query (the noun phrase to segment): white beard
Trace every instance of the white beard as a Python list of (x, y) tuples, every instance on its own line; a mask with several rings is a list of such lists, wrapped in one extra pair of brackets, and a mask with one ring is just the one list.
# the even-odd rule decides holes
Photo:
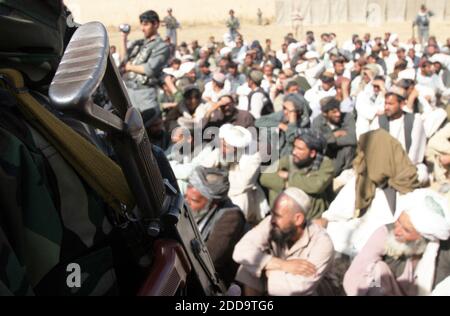
[(418, 240), (413, 242), (400, 242), (396, 239), (393, 231), (390, 231), (388, 238), (385, 245), (385, 254), (396, 259), (397, 259), (403, 256), (408, 257), (419, 255), (423, 254), (428, 243), (424, 238)]
[(234, 162), (230, 162), (229, 159), (224, 158), (222, 155), (220, 155), (219, 160), (220, 167), (225, 169), (229, 169), (231, 164)]

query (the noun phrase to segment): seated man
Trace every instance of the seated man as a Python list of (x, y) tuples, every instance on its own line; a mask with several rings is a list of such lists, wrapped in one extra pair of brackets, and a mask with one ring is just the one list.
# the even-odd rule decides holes
[(432, 88), (435, 93), (441, 95), (442, 98), (447, 99), (450, 95), (450, 88), (447, 88), (443, 82), (441, 77), (434, 72), (432, 62), (428, 60), (424, 60), (421, 65), (419, 70), (418, 70), (416, 79), (418, 84)]
[(270, 209), (262, 189), (257, 182), (260, 172), (260, 168), (262, 160), (260, 153), (256, 149), (255, 139), (250, 131), (240, 126), (236, 126), (229, 124), (225, 124), (220, 128), (218, 137), (220, 145), (207, 155), (199, 154), (203, 156), (200, 165), (204, 167), (226, 169), (229, 173), (230, 188), (228, 195), (234, 204), (240, 207), (246, 216), (247, 221), (251, 224), (257, 224), (270, 210)]
[(210, 169), (201, 167), (197, 167), (194, 171), (189, 179), (189, 183), (185, 198), (187, 203), (192, 211), (217, 271), (222, 280), (229, 286), (234, 279), (238, 266), (232, 259), (232, 255), (234, 247), (244, 234), (245, 224), (245, 219), (243, 214), (239, 207), (235, 206), (227, 196), (229, 188), (228, 173), (217, 169)]
[(225, 94), (229, 94), (231, 89), (229, 81), (226, 79), (225, 75), (219, 72), (214, 72), (213, 76), (211, 81), (205, 85), (205, 90), (202, 96), (203, 99), (211, 106), (218, 102), (218, 100), (221, 96)]
[(202, 123), (205, 127), (205, 128), (214, 126), (215, 127), (220, 127), (225, 124), (231, 124), (237, 126), (241, 126), (245, 128), (254, 126), (255, 119), (248, 111), (244, 111), (237, 108), (234, 98), (229, 94), (227, 94), (220, 97), (217, 103), (216, 103), (207, 111)]
[(150, 108), (142, 112), (142, 117), (150, 142), (154, 145), (160, 147), (163, 151), (167, 150), (170, 145), (171, 139), (169, 133), (166, 132), (160, 111), (154, 108)]
[(200, 140), (200, 135), (196, 134), (198, 131), (194, 120), (181, 117), (178, 120), (180, 127), (175, 128), (172, 134), (172, 145), (167, 149), (166, 154), (179, 186), (181, 193), (185, 194), (188, 183), (188, 180), (192, 173), (213, 150), (213, 146), (208, 144), (204, 144), (198, 140), (196, 143), (195, 139)]
[(416, 167), (410, 160), (399, 141), (395, 139), (386, 131), (382, 129), (378, 130), (363, 134), (360, 138), (354, 163), (354, 170), (356, 175), (349, 180), (338, 194), (329, 207), (322, 215), (321, 224), (325, 226), (332, 240), (336, 251), (350, 257), (354, 257), (359, 252), (376, 229), (381, 226), (393, 223), (400, 213), (398, 204), (400, 194), (406, 194), (416, 189), (419, 185)]
[(299, 92), (299, 88), (298, 83), (292, 80), (288, 80), (287, 74), (283, 71), (280, 71), (277, 79), (275, 84), (273, 85), (269, 94), (274, 106), (274, 112), (278, 112), (282, 110), (282, 107), (284, 100), (285, 95), (289, 94), (291, 92), (287, 92), (291, 89), (296, 90), (296, 93)]
[[(260, 135), (264, 135), (262, 129), (267, 129), (267, 144), (272, 146), (273, 149), (277, 144), (279, 149), (279, 155), (284, 156), (290, 154), (292, 151), (292, 144), (289, 140), (291, 134), (292, 136), (298, 128), (306, 128), (310, 126), (308, 102), (299, 94), (289, 94), (284, 97), (283, 110), (275, 113), (263, 116), (255, 122), (255, 126), (260, 129)], [(273, 141), (271, 141), (278, 138), (278, 144)], [(264, 138), (261, 142), (265, 142)], [(274, 129), (273, 131), (268, 129)]]
[(336, 96), (335, 82), (334, 78), (334, 74), (326, 72), (321, 76), (321, 80), (316, 83), (310, 90), (306, 91), (305, 95), (305, 99), (309, 102), (310, 107), (312, 111), (311, 120), (313, 120), (321, 114), (320, 104), (320, 100), (326, 97), (332, 96), (332, 97)]
[(309, 196), (298, 188), (289, 188), (276, 199), (271, 215), (244, 236), (236, 246), (232, 258), (241, 265), (236, 276), (236, 280), (244, 285), (244, 295), (251, 296), (268, 294), (273, 296), (310, 295), (331, 294), (326, 292), (326, 283), (324, 277), (330, 269), (333, 262), (334, 251), (332, 242), (324, 230), (317, 225), (308, 223), (306, 217), (310, 210), (311, 203)]
[(336, 94), (335, 98), (340, 102), (340, 108), (341, 112), (346, 113), (350, 113), (355, 111), (355, 100), (350, 95), (350, 88), (351, 80), (348, 79), (343, 77), (340, 77), (340, 78), (336, 80)]
[(427, 161), (433, 164), (433, 170), (434, 180), (440, 184), (449, 183), (450, 157), (450, 123), (448, 123), (441, 129), (429, 140), (426, 152)]
[(191, 118), (197, 121), (201, 121), (207, 111), (207, 105), (202, 103), (201, 94), (200, 89), (195, 85), (189, 85), (184, 88), (183, 94), (183, 99), (178, 103), (176, 107), (172, 108), (167, 114), (165, 118), (165, 125), (166, 131), (170, 134), (172, 134), (172, 131), (179, 125), (177, 121), (180, 117)]
[(352, 113), (342, 113), (340, 109), (340, 103), (335, 97), (328, 97), (321, 100), (321, 105), (322, 115), (318, 116), (313, 122), (312, 127), (327, 139), (327, 147), (326, 156), (333, 160), (335, 167), (335, 176), (339, 176), (344, 170), (351, 169), (353, 160), (355, 156), (357, 142), (356, 137), (355, 119)]
[(261, 116), (269, 114), (274, 112), (273, 105), (268, 94), (261, 88), (261, 84), (265, 74), (258, 70), (253, 70), (249, 73), (247, 82), (248, 86), (251, 90), (250, 94), (248, 96), (248, 106), (247, 110), (252, 114), (255, 119), (259, 119)]
[[(168, 84), (172, 93), (177, 94), (183, 93), (188, 86), (195, 85), (198, 79), (196, 70), (195, 63), (190, 61), (188, 61), (181, 64), (180, 68), (176, 74), (175, 73), (176, 79), (176, 83), (175, 87), (170, 87), (171, 85), (170, 81), (164, 80), (165, 83)], [(200, 89), (203, 93), (203, 87), (200, 87)]]
[(384, 129), (400, 142), (411, 160), (418, 169), (419, 181), (422, 185), (428, 181), (428, 174), (427, 169), (423, 163), (425, 154), (426, 144), (426, 136), (422, 120), (419, 115), (407, 113), (402, 110), (407, 98), (407, 92), (403, 88), (394, 85), (385, 95), (385, 115), (379, 116), (378, 120), (374, 120), (370, 126), (370, 130), (374, 130), (380, 128)]
[(440, 240), (447, 240), (450, 236), (450, 216), (446, 199), (429, 189), (419, 189), (403, 197), (402, 211), (394, 225), (383, 226), (376, 230), (358, 255), (354, 259), (344, 278), (344, 289), (348, 295), (428, 295), (433, 291), (435, 276), (439, 273), (438, 269), (449, 269), (436, 264), (439, 252)]
[(269, 190), (269, 195), (270, 203), (272, 203), (278, 194), (288, 187), (295, 187), (300, 189), (307, 193), (311, 199), (311, 206), (309, 211), (306, 215), (308, 220), (318, 218), (328, 207), (333, 198), (332, 184), (334, 173), (334, 167), (332, 161), (328, 158), (323, 156), (326, 149), (326, 141), (321, 135), (314, 131), (309, 129), (298, 129), (294, 139), (292, 154), (283, 157), (270, 168), (271, 174), (267, 170), (262, 175), (260, 179), (261, 185)]
[(233, 96), (237, 94), (237, 89), (242, 85), (246, 83), (246, 77), (245, 75), (238, 72), (238, 65), (233, 62), (229, 62), (227, 68), (228, 72), (227, 77), (230, 83), (230, 92)]
[(374, 76), (377, 71), (376, 66), (372, 65), (367, 65), (363, 70), (362, 78), (363, 78), (360, 86), (362, 90), (356, 95), (355, 109), (357, 118), (356, 125), (357, 140), (363, 134), (369, 131), (372, 123), (378, 119), (382, 115), (384, 115), (384, 111), (386, 87), (385, 79), (381, 76)]

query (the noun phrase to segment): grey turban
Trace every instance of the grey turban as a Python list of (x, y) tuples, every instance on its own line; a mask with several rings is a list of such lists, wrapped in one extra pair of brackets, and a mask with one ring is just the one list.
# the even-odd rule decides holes
[(292, 142), (298, 139), (302, 140), (307, 145), (309, 149), (314, 149), (317, 153), (316, 157), (313, 163), (313, 170), (318, 170), (319, 169), (326, 151), (327, 146), (327, 142), (325, 138), (318, 132), (312, 129), (300, 128), (296, 130), (295, 137), (293, 137)]
[(229, 189), (230, 184), (228, 178), (228, 171), (215, 168), (211, 168), (197, 167), (190, 176), (189, 180), (189, 184), (199, 191), (203, 196), (209, 200), (223, 200), (227, 196)]
[(289, 101), (293, 103), (297, 111), (301, 111), (304, 112), (309, 106), (309, 104), (307, 100), (300, 94), (294, 93), (293, 93), (286, 95), (284, 98), (284, 102)]

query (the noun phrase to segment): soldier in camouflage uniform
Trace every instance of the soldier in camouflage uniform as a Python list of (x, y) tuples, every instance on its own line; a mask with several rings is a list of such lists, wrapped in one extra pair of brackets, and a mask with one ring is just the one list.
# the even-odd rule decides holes
[[(36, 129), (36, 119), (23, 113), (23, 105), (17, 95), (29, 92), (42, 106), (45, 112), (57, 117), (95, 145), (96, 141), (83, 124), (53, 111), (47, 100), (48, 87), (64, 49), (64, 37), (70, 38), (67, 26), (62, 0), (0, 0), (0, 107), (0, 295), (134, 295), (145, 276), (132, 259), (129, 244), (123, 237), (119, 227), (111, 224), (111, 209), (51, 144), (49, 139)], [(6, 68), (13, 72), (19, 71), (24, 78), (25, 88), (16, 91), (8, 78)], [(80, 287), (71, 283), (71, 273), (77, 271), (74, 266), (80, 267)], [(27, 46), (26, 54), (22, 49)]]
[(170, 38), (170, 42), (174, 45), (176, 46), (177, 44), (177, 30), (180, 26), (179, 22), (177, 20), (172, 14), (172, 9), (168, 9), (168, 14), (163, 20), (163, 25), (165, 25), (166, 29), (166, 37)]
[(121, 51), (127, 51), (126, 59), (129, 61), (125, 66), (125, 80), (133, 106), (143, 111), (150, 108), (160, 109), (157, 101), (158, 91), (158, 84), (162, 70), (168, 63), (170, 56), (170, 51), (169, 47), (161, 38), (158, 34), (158, 30), (160, 23), (159, 15), (152, 9), (141, 14), (140, 18), (141, 28), (144, 34), (144, 39), (129, 43), (127, 50), (123, 47), (127, 46), (127, 38), (128, 34), (123, 33), (123, 46)]

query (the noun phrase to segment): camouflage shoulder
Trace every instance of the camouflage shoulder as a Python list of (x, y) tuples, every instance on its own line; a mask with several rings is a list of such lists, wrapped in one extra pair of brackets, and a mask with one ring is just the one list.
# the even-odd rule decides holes
[(34, 295), (31, 285), (27, 277), (27, 273), (26, 269), (20, 262), (17, 256), (11, 247), (2, 227), (0, 225), (0, 296), (29, 296)]

